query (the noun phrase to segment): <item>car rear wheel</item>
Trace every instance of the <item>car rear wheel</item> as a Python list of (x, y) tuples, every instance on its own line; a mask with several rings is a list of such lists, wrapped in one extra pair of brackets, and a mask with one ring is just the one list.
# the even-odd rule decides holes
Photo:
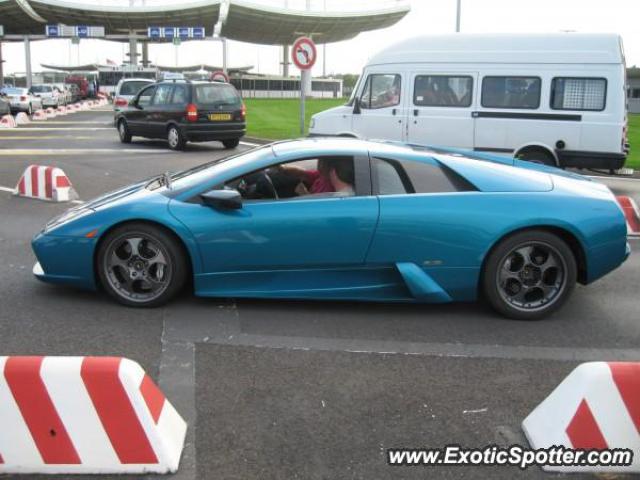
[(221, 141), (226, 149), (231, 149), (235, 148), (239, 145), (240, 141), (240, 139), (230, 139), (226, 140)]
[(112, 231), (100, 244), (96, 265), (101, 284), (110, 296), (124, 305), (136, 307), (156, 307), (164, 304), (176, 295), (185, 285), (188, 271), (187, 262), (183, 249), (172, 236), (160, 228), (145, 224), (127, 224)]
[(172, 150), (183, 150), (186, 144), (186, 140), (180, 130), (175, 126), (170, 126), (167, 131), (167, 138), (169, 146)]
[(118, 131), (120, 139), (122, 143), (130, 143), (132, 139), (132, 136), (128, 127), (125, 121), (121, 119), (118, 123)]
[(515, 234), (501, 241), (492, 251), (486, 261), (482, 280), (485, 297), (495, 310), (507, 317), (519, 320), (536, 320), (547, 316), (561, 307), (570, 295), (576, 283), (577, 271), (576, 261), (572, 251), (564, 241), (554, 234), (540, 230), (531, 230)]

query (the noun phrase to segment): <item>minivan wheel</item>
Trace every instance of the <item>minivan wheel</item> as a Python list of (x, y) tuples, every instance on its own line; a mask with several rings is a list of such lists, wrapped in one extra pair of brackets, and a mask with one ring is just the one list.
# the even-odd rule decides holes
[(167, 132), (167, 138), (170, 149), (175, 150), (183, 150), (186, 144), (186, 140), (184, 136), (176, 126), (170, 126)]
[(186, 257), (181, 247), (175, 239), (162, 229), (152, 225), (135, 223), (121, 226), (109, 233), (101, 243), (96, 260), (96, 266), (101, 285), (112, 298), (125, 305), (136, 307), (154, 307), (162, 305), (174, 297), (185, 285), (189, 271)]
[(132, 139), (132, 136), (125, 121), (124, 120), (120, 120), (118, 124), (118, 131), (120, 139), (122, 143), (130, 143)]
[(222, 142), (225, 148), (227, 149), (231, 149), (235, 148), (239, 145), (240, 141), (241, 140), (237, 138), (235, 139), (231, 139), (223, 140)]
[(487, 300), (496, 311), (509, 318), (520, 320), (537, 320), (547, 316), (561, 307), (568, 298), (575, 286), (577, 274), (576, 260), (569, 246), (561, 239), (552, 233), (540, 230), (527, 230), (503, 239), (491, 252), (486, 260), (482, 280), (483, 291)]

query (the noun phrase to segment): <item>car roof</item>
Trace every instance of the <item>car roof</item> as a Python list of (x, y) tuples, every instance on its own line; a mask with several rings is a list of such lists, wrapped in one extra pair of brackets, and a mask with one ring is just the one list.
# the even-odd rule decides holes
[(277, 142), (272, 145), (273, 151), (276, 156), (285, 156), (295, 152), (306, 151), (328, 154), (342, 154), (355, 153), (365, 151), (380, 155), (386, 154), (393, 155), (430, 156), (431, 151), (425, 147), (418, 147), (406, 144), (386, 141), (382, 140), (365, 140), (348, 137), (310, 137)]

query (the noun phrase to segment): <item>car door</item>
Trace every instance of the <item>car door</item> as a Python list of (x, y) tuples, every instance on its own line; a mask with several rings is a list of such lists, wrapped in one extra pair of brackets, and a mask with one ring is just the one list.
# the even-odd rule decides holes
[(477, 73), (471, 72), (461, 72), (449, 73), (422, 71), (412, 74), (411, 81), (412, 93), (409, 97), (410, 103), (407, 130), (407, 139), (409, 143), (437, 145), (472, 149), (474, 145), (474, 120), (472, 113), (474, 98), (474, 86), (477, 82)]
[(148, 110), (150, 106), (152, 98), (155, 92), (156, 86), (153, 85), (142, 90), (141, 91), (136, 98), (132, 106), (123, 113), (124, 117), (126, 118), (127, 124), (132, 135), (140, 135), (144, 136), (148, 135), (149, 131), (147, 124), (147, 118)]
[(353, 131), (362, 138), (371, 139), (385, 139), (403, 141), (404, 127), (406, 120), (405, 110), (403, 106), (404, 93), (403, 76), (397, 73), (384, 73), (370, 73), (366, 80), (362, 91), (358, 96), (358, 105), (354, 112), (352, 120)]
[(147, 126), (149, 136), (157, 138), (164, 138), (166, 135), (168, 118), (169, 114), (171, 98), (174, 86), (173, 84), (162, 84), (157, 86), (149, 107), (147, 109)]
[(369, 157), (364, 153), (353, 157), (356, 179), (354, 196), (313, 195), (283, 199), (244, 200), (242, 208), (235, 210), (216, 209), (193, 199), (186, 202), (171, 202), (171, 211), (192, 233), (200, 248), (203, 275), (196, 275), (196, 288), (201, 294), (222, 295), (277, 296), (315, 298), (342, 293), (351, 297), (359, 295), (353, 284), (368, 282), (363, 272), (365, 258), (378, 220), (378, 200), (370, 194)]

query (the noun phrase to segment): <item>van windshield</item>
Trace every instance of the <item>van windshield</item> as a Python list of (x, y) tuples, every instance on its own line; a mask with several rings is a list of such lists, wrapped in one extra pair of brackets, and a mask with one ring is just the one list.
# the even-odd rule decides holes
[(203, 84), (195, 86), (195, 102), (199, 105), (222, 106), (236, 106), (240, 107), (241, 103), (241, 99), (235, 88), (233, 86), (226, 84)]

